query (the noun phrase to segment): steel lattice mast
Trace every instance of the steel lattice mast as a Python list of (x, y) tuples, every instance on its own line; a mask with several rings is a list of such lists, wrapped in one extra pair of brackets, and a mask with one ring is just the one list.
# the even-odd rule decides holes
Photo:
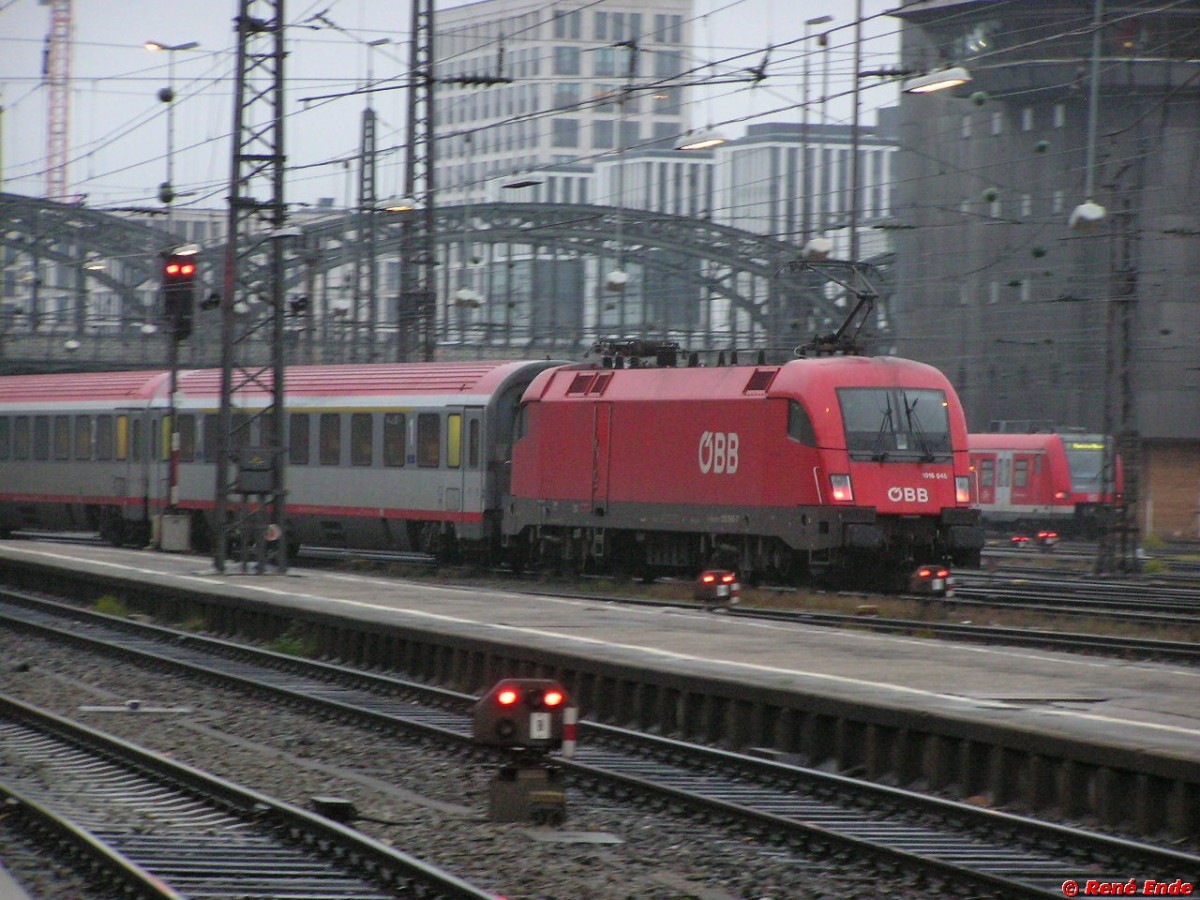
[(398, 319), (397, 357), (402, 361), (408, 360), (412, 350), (420, 347), (421, 359), (433, 360), (436, 343), (436, 296), (432, 270), (436, 263), (434, 234), (435, 212), (435, 155), (434, 0), (413, 0), (411, 29), (410, 90), (407, 121), (409, 148), (406, 163), (405, 192), (416, 204), (416, 208), (402, 223), (402, 264)]
[(67, 183), (69, 128), (69, 107), (72, 49), (71, 45), (72, 17), (71, 0), (51, 0), (51, 15), (50, 32), (47, 38), (44, 77), (49, 89), (48, 107), (46, 191), (47, 199), (62, 202), (68, 202)]
[[(283, 324), (285, 312), (283, 289), (284, 163), (283, 122), (284, 0), (241, 0), (235, 24), (238, 36), (232, 159), (224, 288), (220, 301), (222, 320), (222, 378), (216, 466), (214, 564), (222, 572), (231, 546), (241, 549), (243, 571), (253, 556), (257, 573), (266, 571), (270, 561), (280, 573), (286, 570), (285, 497)], [(254, 271), (266, 268), (267, 278), (254, 280)]]

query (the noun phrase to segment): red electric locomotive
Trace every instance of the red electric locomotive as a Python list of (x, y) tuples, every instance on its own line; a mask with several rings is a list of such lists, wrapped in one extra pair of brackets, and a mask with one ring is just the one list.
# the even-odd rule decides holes
[(715, 367), (558, 367), (539, 373), (525, 393), (515, 429), (511, 489), (502, 524), (506, 542), (520, 558), (585, 567), (612, 561), (648, 575), (670, 570), (692, 573), (708, 567), (736, 568), (743, 576), (787, 580), (828, 572), (905, 584), (915, 564), (941, 562), (977, 567), (984, 536), (970, 496), (965, 419), (953, 387), (937, 369), (897, 358), (824, 357), (770, 365)]
[[(968, 435), (975, 494), (985, 526), (1027, 532), (1046, 530), (1083, 537), (1096, 535), (1098, 508), (1114, 499), (1111, 492), (1105, 492), (1103, 470), (1106, 441), (1104, 435), (1075, 433), (982, 433)], [(1122, 472), (1119, 458), (1114, 458), (1113, 478), (1117, 495), (1122, 492)]]

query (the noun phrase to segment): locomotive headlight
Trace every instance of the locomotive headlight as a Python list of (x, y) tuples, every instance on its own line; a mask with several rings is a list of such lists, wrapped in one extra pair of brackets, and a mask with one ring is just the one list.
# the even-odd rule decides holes
[(837, 501), (852, 502), (854, 498), (850, 475), (845, 474), (830, 475), (830, 482), (833, 500)]
[(970, 484), (968, 476), (955, 476), (956, 502), (960, 504), (969, 504), (971, 499), (970, 494)]

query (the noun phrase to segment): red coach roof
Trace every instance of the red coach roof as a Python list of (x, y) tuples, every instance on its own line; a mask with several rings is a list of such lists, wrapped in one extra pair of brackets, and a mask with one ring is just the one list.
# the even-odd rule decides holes
[(1044, 450), (1054, 442), (1061, 439), (1061, 435), (1054, 433), (1021, 434), (1017, 433), (969, 433), (968, 438), (969, 449), (976, 450), (992, 450), (1007, 449), (1025, 451)]
[[(480, 362), (347, 365), (327, 366), (294, 366), (286, 369), (286, 391), (291, 396), (490, 394), (510, 375), (532, 362), (526, 361), (478, 361)], [(0, 403), (63, 402), (78, 400), (145, 400), (167, 394), (169, 375), (163, 371), (134, 371), (0, 377)], [(221, 377), (220, 369), (180, 370), (178, 378), (179, 391), (192, 397), (219, 396)], [(263, 395), (265, 390), (250, 387), (245, 393)]]
[(64, 402), (78, 400), (135, 401), (147, 399), (155, 395), (160, 384), (165, 388), (168, 372), (156, 371), (130, 371), (126, 372), (82, 373), (43, 375), (19, 375), (0, 378), (0, 403), (27, 404), (38, 402)]

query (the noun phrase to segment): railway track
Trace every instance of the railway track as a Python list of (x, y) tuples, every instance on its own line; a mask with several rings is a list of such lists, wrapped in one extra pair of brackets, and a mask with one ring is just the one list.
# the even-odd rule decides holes
[[(920, 615), (896, 618), (809, 610), (766, 609), (745, 605), (720, 611), (738, 617), (898, 634), (913, 634), (959, 641), (1026, 647), (1189, 664), (1200, 663), (1200, 642), (1141, 636), (1063, 631), (1061, 627), (1037, 628), (938, 621), (937, 607), (960, 610), (1003, 608), (1050, 616), (1098, 619), (1178, 633), (1188, 629), (1200, 634), (1200, 588), (1152, 584), (1144, 581), (1097, 581), (1063, 573), (987, 574), (958, 570), (955, 574), (958, 585), (952, 602), (915, 596), (923, 611)], [(323, 565), (360, 561), (379, 565), (394, 564), (420, 569), (437, 568), (437, 560), (426, 554), (305, 547), (304, 559)], [(601, 602), (695, 610), (695, 602), (572, 591), (566, 583), (547, 590), (504, 572), (505, 590)], [(66, 543), (99, 543), (99, 539), (83, 534), (65, 536)], [(31, 532), (32, 537), (56, 541), (60, 538)], [(463, 576), (462, 584), (477, 584), (479, 579)], [(864, 604), (870, 606), (870, 596), (864, 595)]]
[(9, 818), (18, 820), (23, 828), (75, 856), (95, 877), (139, 896), (168, 898), (351, 897), (367, 900), (407, 897), (485, 900), (495, 896), (338, 824), (0, 694), (0, 746), (4, 750), (0, 786)]
[(967, 602), (1042, 611), (1062, 615), (1102, 616), (1120, 621), (1188, 627), (1200, 625), (1200, 588), (1168, 585), (1128, 580), (1099, 580), (1068, 575), (1032, 573), (1002, 576), (973, 572), (956, 572), (956, 602)]
[[(727, 820), (735, 829), (766, 837), (796, 852), (867, 855), (956, 884), (972, 884), (994, 896), (1061, 896), (1064, 880), (1128, 881), (1131, 872), (1195, 882), (1200, 875), (1200, 857), (771, 761), (584, 722), (577, 756), (560, 763), (585, 794), (600, 791), (644, 798)], [(459, 753), (470, 744), (472, 696), (387, 677), (289, 657), (227, 642), (89, 613), (6, 591), (0, 603), (0, 617), (9, 624), (135, 658), (145, 665), (183, 667), (191, 673), (343, 718), (352, 718), (379, 730), (413, 732)]]

